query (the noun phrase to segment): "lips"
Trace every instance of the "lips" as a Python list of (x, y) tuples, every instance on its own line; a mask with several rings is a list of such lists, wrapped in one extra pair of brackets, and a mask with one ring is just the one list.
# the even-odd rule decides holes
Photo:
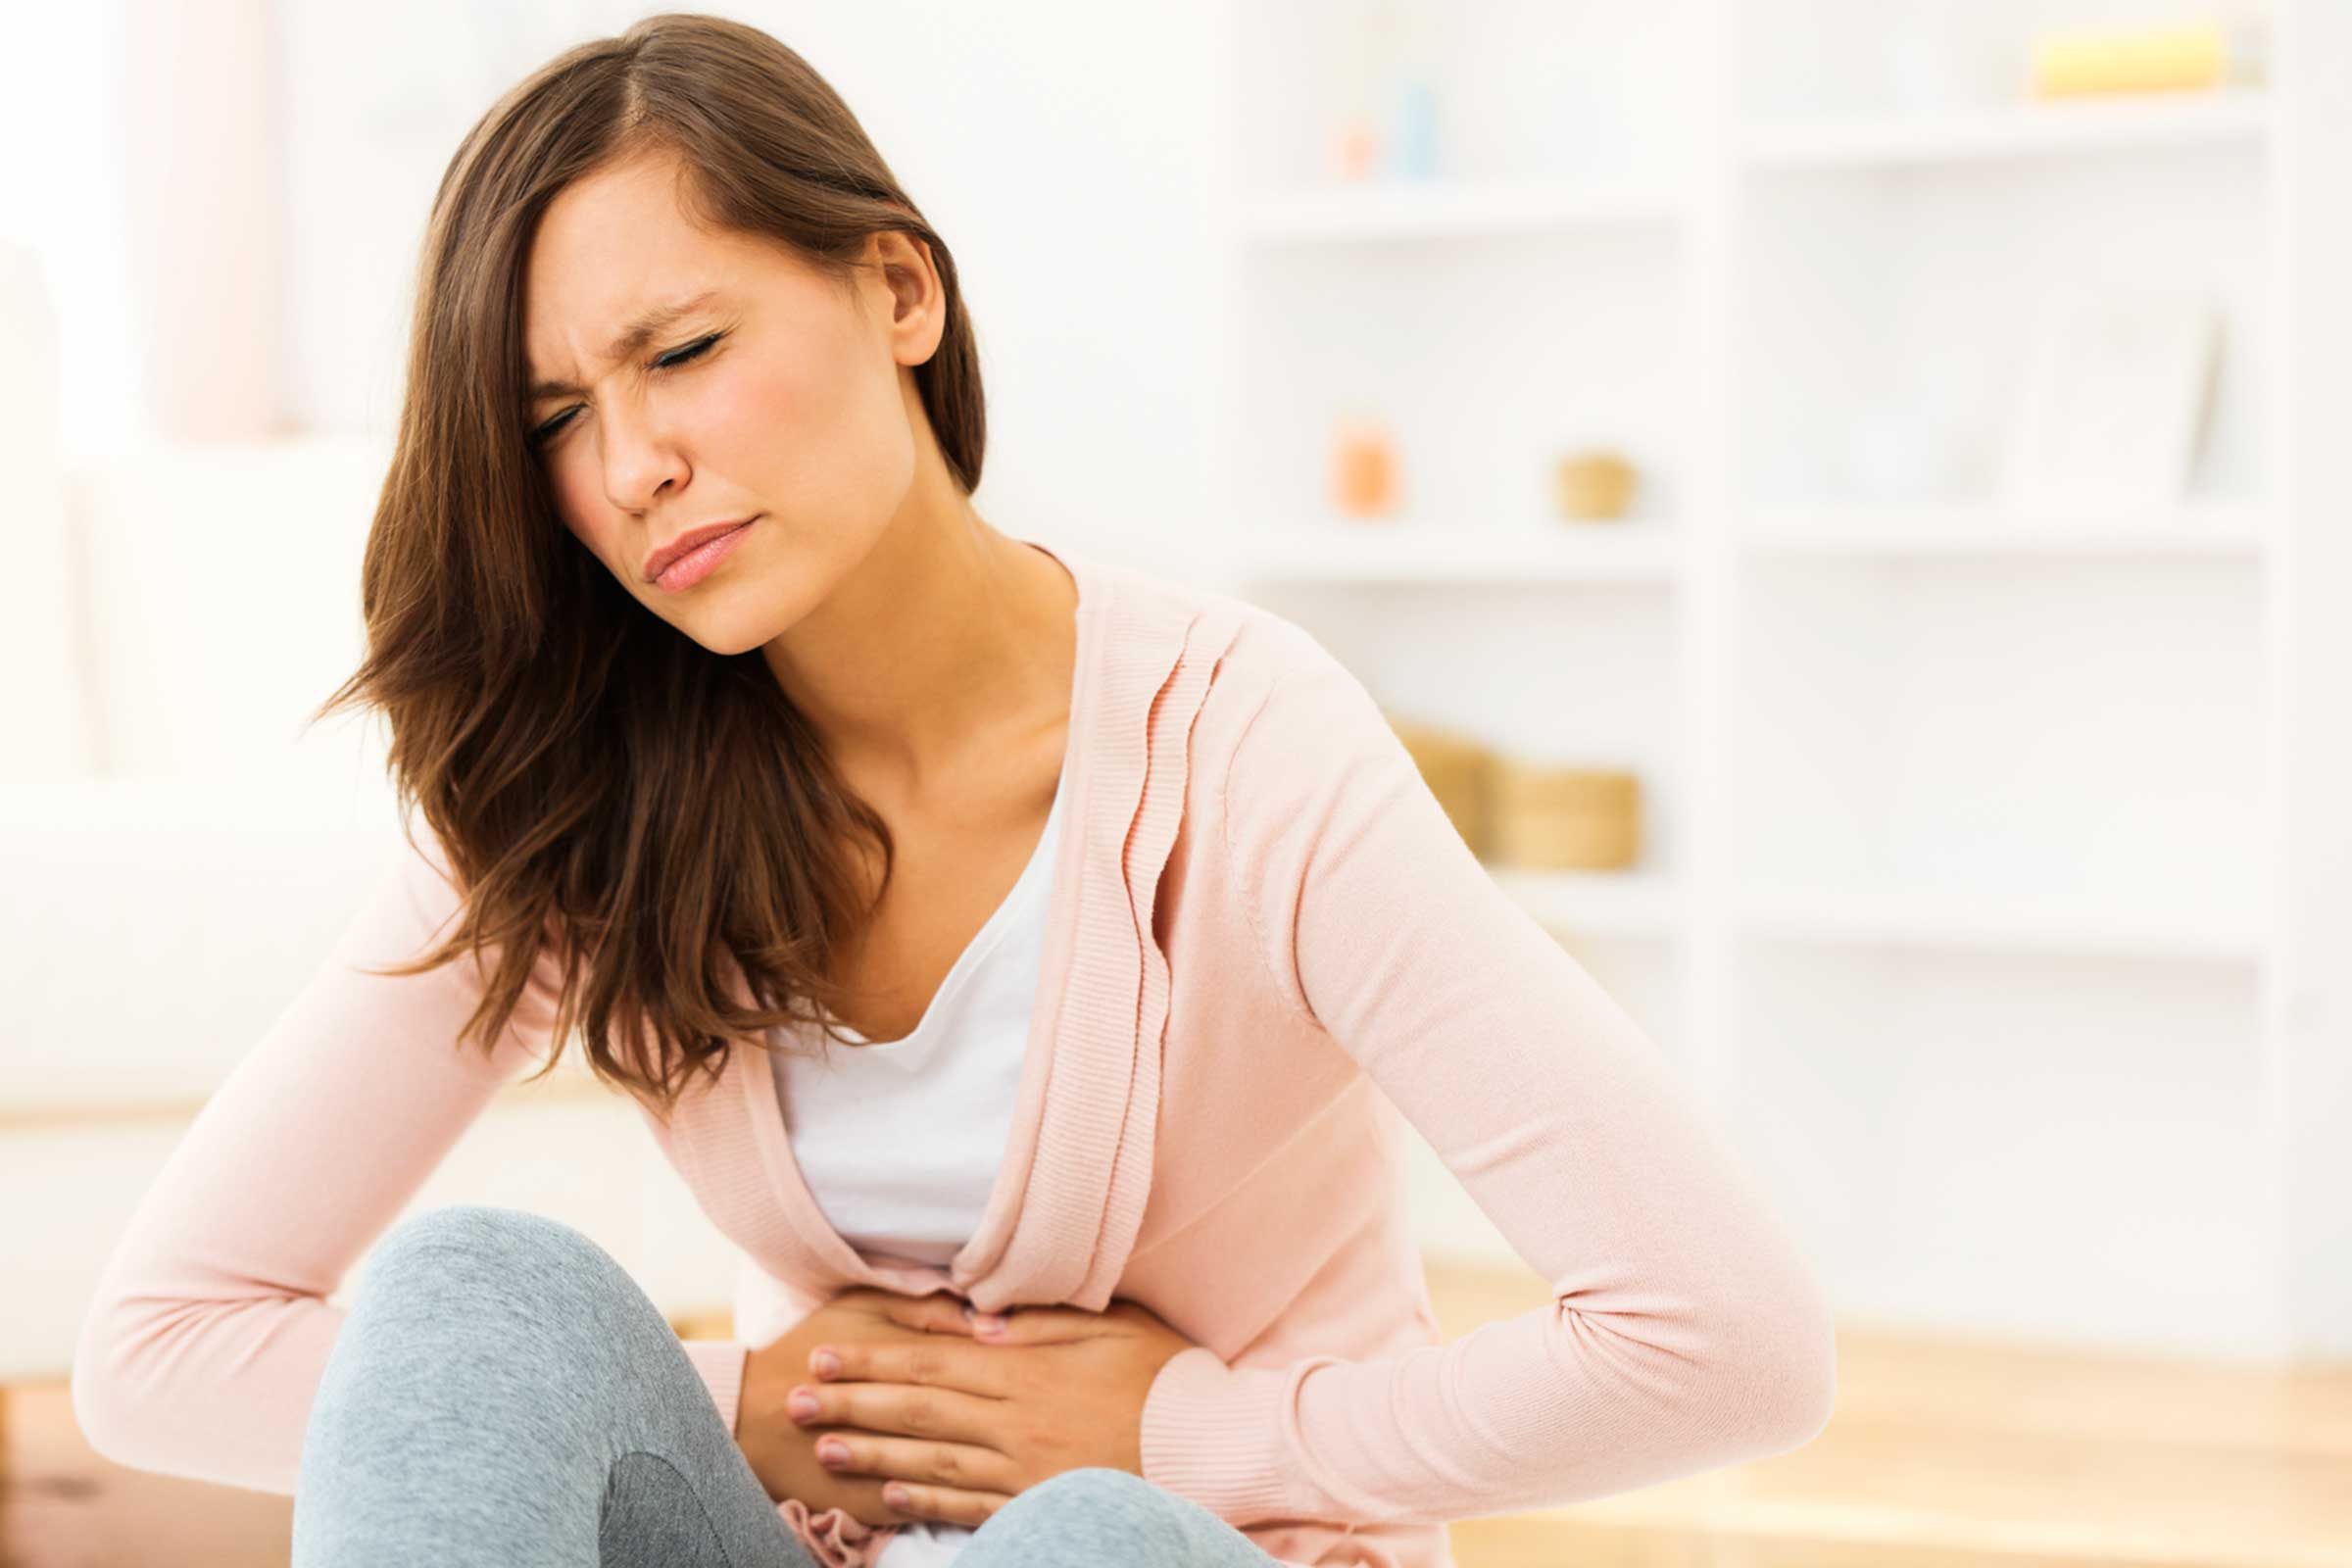
[(649, 583), (655, 582), (672, 562), (702, 545), (745, 526), (757, 519), (753, 516), (690, 529), (655, 550), (644, 563), (643, 577)]

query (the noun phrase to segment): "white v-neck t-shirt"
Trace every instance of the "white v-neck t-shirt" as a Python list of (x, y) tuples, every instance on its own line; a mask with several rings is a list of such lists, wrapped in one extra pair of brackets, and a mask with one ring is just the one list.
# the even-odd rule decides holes
[[(1045, 915), (1067, 790), (1059, 783), (1039, 842), (1012, 888), (952, 966), (912, 1033), (897, 1041), (829, 1047), (827, 1055), (769, 1054), (792, 1153), (810, 1192), (831, 1227), (869, 1260), (910, 1261), (946, 1267), (979, 1228), (1008, 1141), (1042, 964)], [(974, 1530), (941, 1523), (915, 1522), (900, 1527), (874, 1568), (941, 1568), (952, 1561)], [(841, 1023), (845, 1036), (863, 1042), (862, 1034)]]

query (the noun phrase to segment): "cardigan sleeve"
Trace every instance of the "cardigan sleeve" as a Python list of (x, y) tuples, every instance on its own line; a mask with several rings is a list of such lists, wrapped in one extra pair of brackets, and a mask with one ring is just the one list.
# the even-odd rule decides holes
[[(368, 893), (325, 961), (208, 1099), (148, 1187), (103, 1269), (79, 1329), (71, 1373), (71, 1402), (86, 1440), (102, 1456), (133, 1468), (291, 1495), (312, 1402), (346, 1309), (326, 1300), (498, 1092), (545, 1059), (560, 978), (557, 958), (544, 953), (494, 1054), (456, 1039), (481, 994), (482, 976), (468, 956), (416, 975), (368, 975), (358, 968), (417, 957), (457, 911), (460, 898), (437, 846), (422, 829), (423, 852), (403, 851)], [(746, 1347), (735, 1341), (685, 1341), (687, 1355), (732, 1428)]]
[(1570, 1503), (1799, 1446), (1825, 1426), (1835, 1395), (1833, 1314), (1792, 1239), (1659, 1060), (1652, 1043), (1571, 956), (1497, 886), (1454, 827), (1369, 693), (1318, 643), (1274, 684), (1230, 755), (1222, 815), (1240, 910), (1272, 984), (1374, 1079), (1554, 1296), (1549, 1304), (1442, 1344), (1369, 1361), (1318, 1355), (1280, 1365), (1227, 1364), (1198, 1346), (1168, 1361), (1148, 1396), (1142, 1434), (1145, 1477), (1239, 1525), (1281, 1517), (1370, 1523), (1438, 1522)]

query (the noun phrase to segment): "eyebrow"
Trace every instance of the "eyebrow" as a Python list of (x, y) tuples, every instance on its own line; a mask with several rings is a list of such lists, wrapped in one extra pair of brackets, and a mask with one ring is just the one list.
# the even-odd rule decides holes
[[(625, 327), (608, 350), (608, 360), (617, 360), (633, 356), (657, 336), (717, 296), (719, 289), (710, 288), (690, 297), (649, 310)], [(560, 381), (540, 381), (528, 389), (527, 402), (533, 405), (546, 398), (583, 393), (587, 389), (574, 383)]]

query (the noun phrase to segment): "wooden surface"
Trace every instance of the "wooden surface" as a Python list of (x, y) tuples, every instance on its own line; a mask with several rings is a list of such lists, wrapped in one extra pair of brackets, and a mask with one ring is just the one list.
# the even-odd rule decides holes
[[(2269, 1372), (2148, 1356), (2103, 1355), (1846, 1328), (1839, 1330), (1838, 1398), (1832, 1423), (1814, 1443), (1795, 1452), (1530, 1517), (1461, 1521), (1451, 1528), (1462, 1568), (1520, 1568), (1540, 1564), (1758, 1568), (1874, 1564), (1917, 1568), (1972, 1563), (2195, 1568), (2342, 1568), (2352, 1565), (2352, 1368)], [(1447, 1336), (1543, 1303), (1548, 1293), (1534, 1275), (1433, 1273), (1433, 1292)]]
[[(1451, 1528), (1460, 1568), (2352, 1568), (2352, 1369), (2272, 1373), (2144, 1357), (2102, 1356), (1842, 1330), (1838, 1413), (1819, 1440), (1794, 1453), (1540, 1514), (1460, 1521)], [(94, 1457), (79, 1439), (63, 1385), (0, 1392), (0, 1568), (271, 1568), (286, 1562), (290, 1499), (129, 1471)], [(1548, 1294), (1533, 1275), (1432, 1269), (1433, 1290), (1447, 1336), (1544, 1303)]]

